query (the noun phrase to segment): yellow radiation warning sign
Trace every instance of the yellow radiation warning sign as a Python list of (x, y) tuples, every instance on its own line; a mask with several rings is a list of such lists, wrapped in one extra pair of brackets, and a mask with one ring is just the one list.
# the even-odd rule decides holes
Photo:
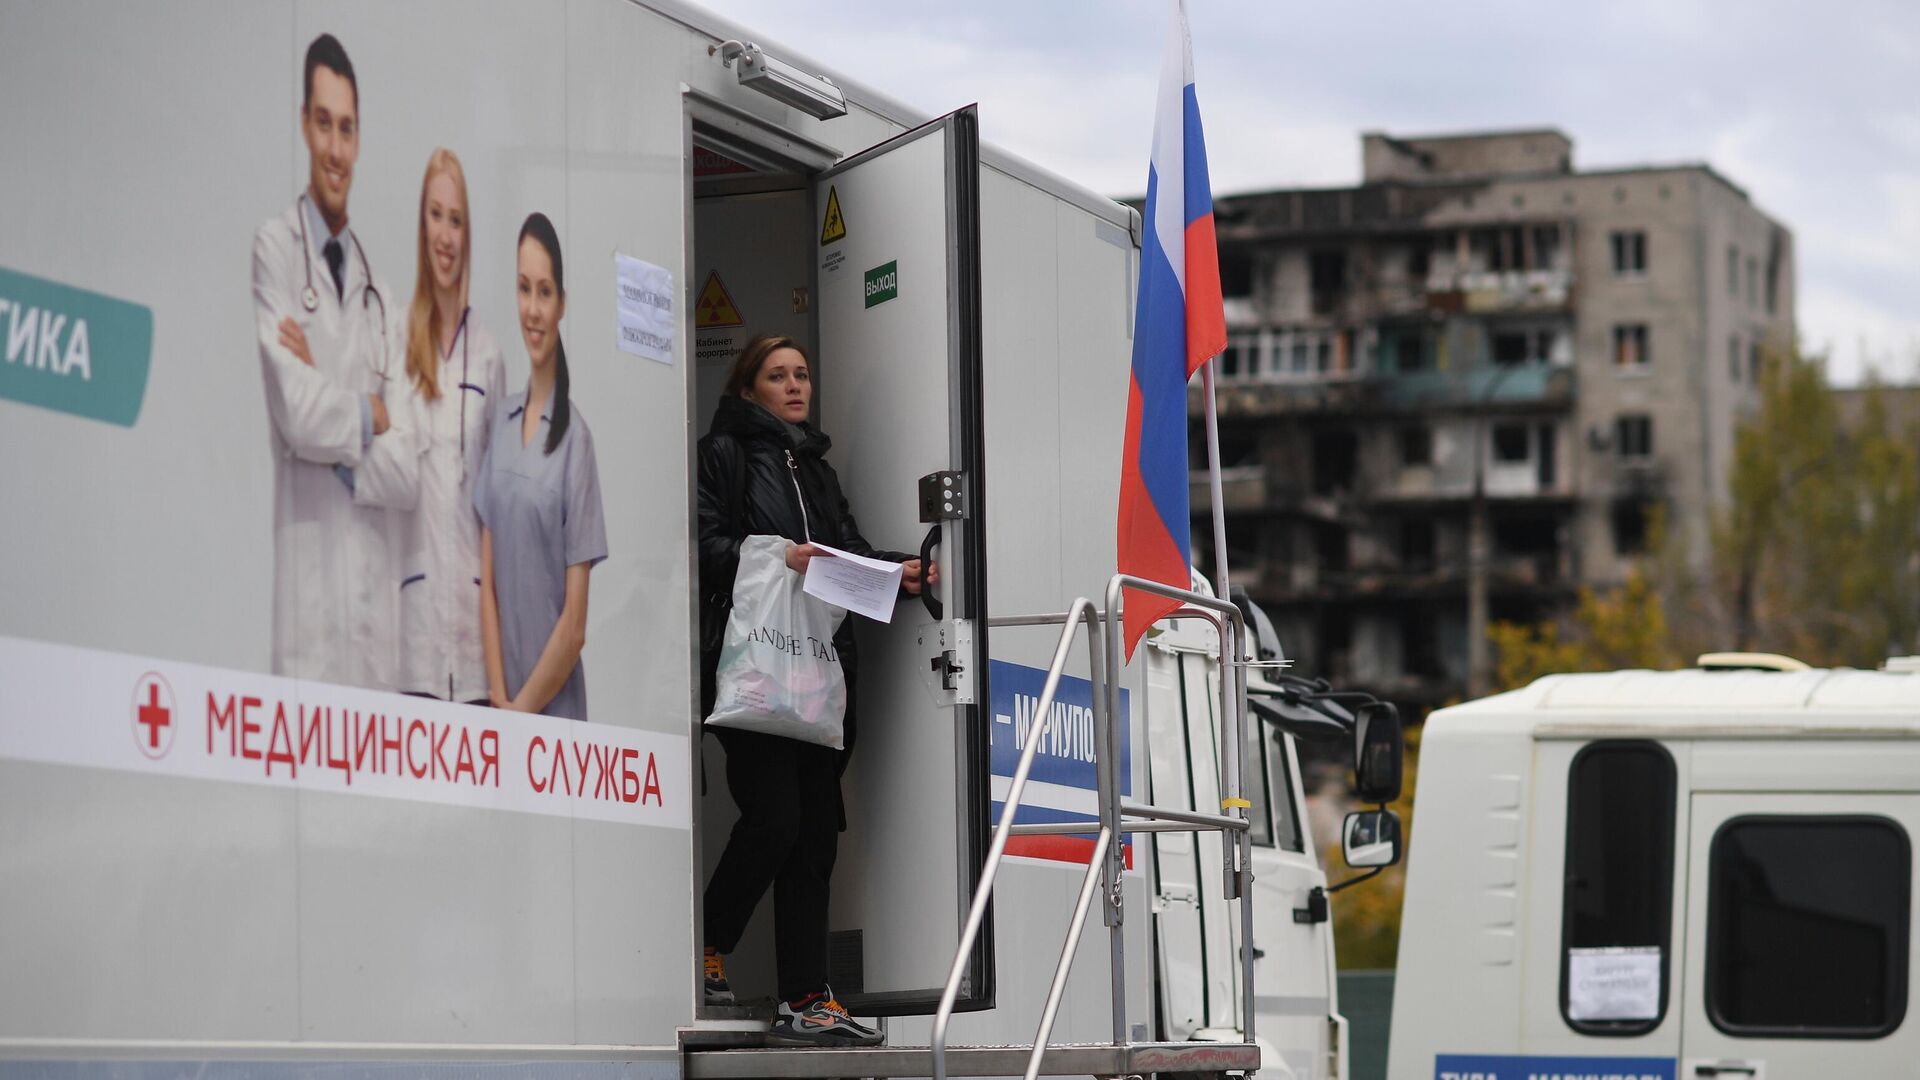
[(700, 329), (744, 326), (745, 319), (724, 286), (717, 271), (710, 273), (700, 292), (695, 305), (696, 328)]
[(829, 194), (823, 219), (820, 244), (824, 246), (844, 238), (846, 234), (846, 227), (837, 196), (837, 188), (830, 185)]

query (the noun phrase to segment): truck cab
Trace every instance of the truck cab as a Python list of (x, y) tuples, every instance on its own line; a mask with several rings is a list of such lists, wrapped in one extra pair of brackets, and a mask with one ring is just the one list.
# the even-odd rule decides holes
[(1419, 820), (1424, 843), (1409, 859), (1388, 1072), (1393, 1079), (1554, 1076), (1778, 1079), (1912, 1076), (1920, 1054), (1920, 1031), (1905, 1022), (1914, 961), (1912, 835), (1920, 825), (1920, 681), (1903, 671), (1767, 670), (1738, 668), (1557, 675), (1514, 691), (1433, 713), (1423, 734)]

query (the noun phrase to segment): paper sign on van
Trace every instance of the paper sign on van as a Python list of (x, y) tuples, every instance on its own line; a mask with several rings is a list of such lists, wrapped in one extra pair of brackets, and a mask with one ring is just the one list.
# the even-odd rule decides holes
[(1574, 948), (1568, 949), (1568, 1018), (1580, 1021), (1652, 1020), (1659, 1016), (1662, 950), (1655, 946), (1642, 947)]

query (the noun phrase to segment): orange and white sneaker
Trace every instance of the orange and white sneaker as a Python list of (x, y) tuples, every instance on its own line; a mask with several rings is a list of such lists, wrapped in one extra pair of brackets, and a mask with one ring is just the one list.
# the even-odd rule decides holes
[(883, 1038), (879, 1032), (854, 1020), (827, 989), (807, 996), (796, 1002), (781, 1002), (770, 1030), (771, 1037), (784, 1041), (825, 1046), (863, 1046), (878, 1045)]
[(703, 952), (704, 989), (703, 998), (705, 1005), (732, 1005), (736, 1003), (736, 999), (727, 979), (723, 957), (710, 949)]

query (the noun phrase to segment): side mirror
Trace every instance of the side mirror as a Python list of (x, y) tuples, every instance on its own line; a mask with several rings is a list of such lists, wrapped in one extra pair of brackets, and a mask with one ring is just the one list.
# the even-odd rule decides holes
[(1354, 728), (1355, 751), (1354, 756), (1356, 796), (1363, 802), (1383, 804), (1397, 799), (1401, 795), (1404, 749), (1404, 739), (1397, 708), (1390, 703), (1376, 702), (1360, 706)]
[(1344, 860), (1352, 868), (1371, 868), (1392, 866), (1400, 862), (1402, 842), (1401, 824), (1396, 814), (1387, 810), (1369, 810), (1350, 813), (1345, 817), (1342, 833), (1342, 848)]

